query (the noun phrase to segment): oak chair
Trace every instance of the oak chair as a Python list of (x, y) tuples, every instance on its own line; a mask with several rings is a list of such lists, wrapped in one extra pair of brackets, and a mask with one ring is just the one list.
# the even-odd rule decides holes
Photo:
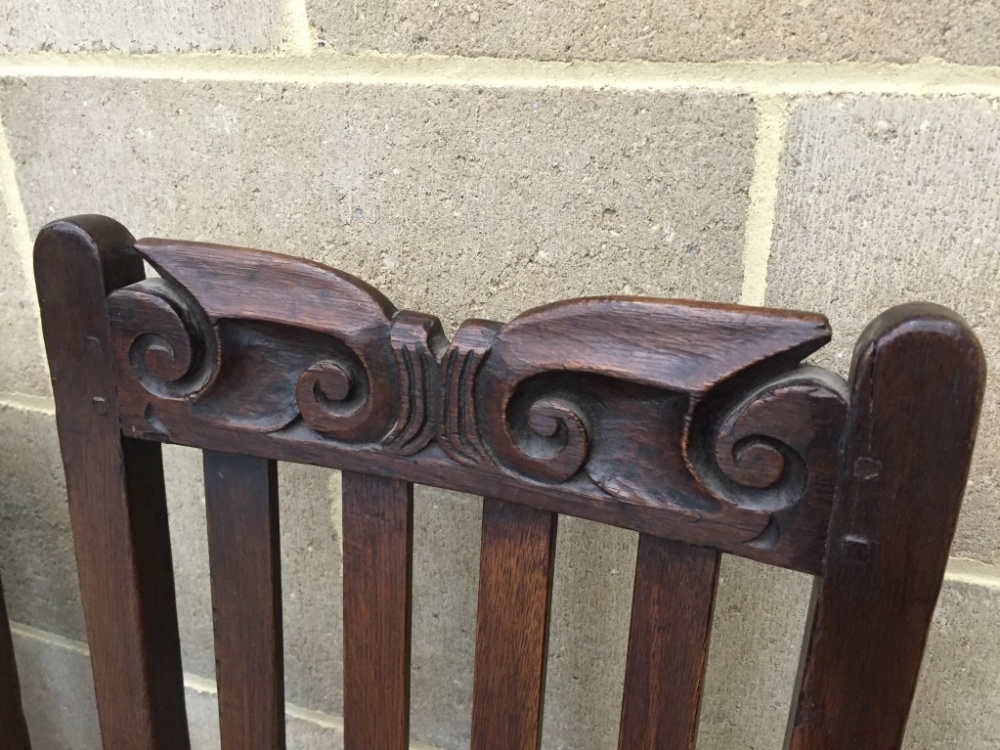
[[(985, 376), (984, 357), (973, 334), (956, 314), (928, 303), (898, 306), (875, 319), (857, 342), (849, 380), (800, 362), (831, 338), (825, 318), (808, 313), (636, 298), (579, 299), (533, 309), (505, 324), (469, 319), (449, 342), (435, 317), (397, 309), (375, 289), (344, 273), (303, 260), (252, 250), (155, 239), (138, 240), (111, 219), (88, 215), (49, 224), (36, 239), (35, 268), (53, 386), (103, 738), (107, 750), (188, 749), (160, 442), (203, 448), (222, 741), (225, 750), (275, 750), (285, 747), (276, 460), (302, 462), (343, 470), (345, 729), (347, 750), (403, 750), (408, 740), (412, 518), (412, 482), (484, 495), (472, 736), (472, 750), (532, 750), (539, 747), (556, 514), (568, 514), (640, 532), (619, 744), (622, 750), (671, 750), (692, 747), (721, 552), (815, 575), (816, 585), (786, 745), (793, 750), (887, 750), (900, 745), (968, 471)], [(143, 260), (161, 276), (144, 280)]]
[(23, 711), (20, 688), (2, 583), (0, 583), (0, 747), (4, 750), (30, 750), (29, 735)]

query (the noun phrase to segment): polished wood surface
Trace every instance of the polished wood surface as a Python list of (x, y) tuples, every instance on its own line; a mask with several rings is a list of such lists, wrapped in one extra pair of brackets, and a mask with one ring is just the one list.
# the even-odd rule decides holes
[(164, 277), (132, 284), (111, 294), (107, 301), (116, 341), (121, 421), (126, 434), (196, 446), (311, 463), (479, 494), (518, 498), (531, 505), (733, 553), (814, 574), (821, 570), (826, 528), (835, 487), (836, 448), (847, 407), (846, 383), (834, 374), (798, 363), (830, 339), (826, 319), (814, 314), (689, 302), (620, 297), (569, 300), (528, 311), (508, 323), (467, 320), (449, 342), (433, 316), (397, 310), (383, 295), (358, 279), (317, 264), (255, 250), (160, 240), (140, 240), (135, 251)]
[(413, 485), (394, 480), (344, 471), (342, 485), (344, 585), (344, 703), (345, 745), (353, 750), (407, 750), (409, 737), (410, 640), (411, 614), (413, 514)]
[(160, 445), (122, 435), (112, 340), (106, 296), (143, 278), (142, 259), (133, 252), (131, 235), (114, 221), (100, 217), (84, 217), (71, 222), (58, 222), (43, 229), (35, 244), (35, 270), (43, 328), (57, 410), (56, 419), (66, 478), (66, 485), (101, 731), (105, 750), (187, 750), (190, 744), (185, 709), (173, 575)]
[[(792, 750), (899, 747), (966, 479), (985, 375), (982, 353), (970, 329), (952, 312), (925, 303), (893, 308), (877, 318), (859, 341), (851, 381), (802, 361), (830, 339), (826, 319), (813, 313), (631, 297), (576, 299), (532, 309), (506, 323), (469, 319), (447, 340), (436, 317), (395, 308), (380, 292), (350, 275), (307, 261), (255, 250), (167, 240), (136, 240), (110, 219), (84, 216), (47, 226), (36, 245), (36, 268), (106, 748), (186, 748), (176, 621), (158, 442), (205, 449), (206, 469), (230, 471), (231, 480), (208, 483), (214, 593), (224, 606), (216, 627), (225, 747), (280, 747), (280, 601), (273, 461), (309, 463), (343, 470), (345, 739), (348, 750), (402, 750), (408, 743), (413, 482), (485, 496), (472, 723), (473, 750), (536, 750), (543, 720), (548, 614), (558, 513), (636, 530), (640, 535), (620, 735), (620, 750), (670, 750), (693, 747), (720, 552), (818, 576), (817, 595), (787, 737)], [(242, 648), (251, 663), (235, 668), (243, 684), (227, 683), (227, 665)], [(142, 261), (152, 264), (161, 278), (143, 280)]]
[(644, 535), (639, 540), (627, 663), (618, 750), (651, 750), (693, 747), (696, 735), (702, 680), (707, 652), (720, 556), (716, 550), (695, 547)]
[(208, 536), (221, 743), (223, 750), (285, 750), (285, 725), (277, 466), (272, 460), (206, 450), (203, 457)]
[(859, 339), (852, 368), (852, 403), (842, 460), (840, 493), (831, 521), (825, 574), (819, 583), (796, 712), (790, 730), (791, 750), (845, 750), (857, 748), (900, 748), (929, 628), (945, 570), (967, 476), (985, 381), (985, 363), (982, 350), (962, 320), (951, 311), (928, 303), (896, 307), (873, 322)]
[(549, 512), (492, 498), (485, 498), (483, 508), (482, 535), (472, 721), (472, 750), (486, 750), (502, 747), (512, 750), (536, 750), (540, 747), (545, 678), (549, 615), (556, 531), (556, 515)]

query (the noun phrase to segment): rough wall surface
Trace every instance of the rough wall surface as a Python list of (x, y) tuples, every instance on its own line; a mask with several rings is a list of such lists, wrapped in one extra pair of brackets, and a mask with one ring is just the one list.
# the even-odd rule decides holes
[(1000, 61), (1000, 48), (995, 41), (1000, 28), (1000, 8), (988, 0), (945, 0), (933, 4), (910, 0), (846, 0), (835, 3), (797, 0), (677, 0), (668, 3), (643, 0), (572, 0), (539, 4), (531, 0), (478, 0), (472, 3), (416, 0), (355, 0), (349, 3), (307, 0), (316, 36), (336, 49), (353, 52), (420, 53), (522, 57), (549, 60), (641, 60), (708, 62), (731, 60), (881, 61), (908, 62), (931, 56), (968, 64), (995, 65)]
[[(980, 334), (992, 371), (1000, 370), (1000, 106), (1000, 12), (993, 2), (723, 2), (715, 0), (536, 3), (525, 0), (342, 2), (311, 0), (58, 3), (7, 3), (0, 11), (0, 328), (8, 345), (0, 371), (0, 560), (36, 745), (54, 750), (98, 748), (97, 728), (53, 416), (29, 261), (31, 238), (49, 219), (91, 211), (115, 216), (136, 233), (259, 246), (327, 262), (376, 283), (400, 306), (437, 313), (451, 330), (465, 317), (503, 318), (562, 296), (628, 293), (813, 309), (830, 315), (836, 338), (817, 361), (845, 373), (852, 341), (869, 318), (896, 302), (924, 297), (957, 308)], [(1000, 387), (990, 382), (974, 468), (906, 740), (907, 750), (995, 750), (1000, 740)], [(565, 518), (558, 537), (543, 746), (548, 750), (600, 750), (616, 746), (636, 538), (630, 533)], [(806, 577), (727, 557), (721, 571), (698, 750), (781, 747), (811, 583)], [(340, 487), (336, 472), (282, 465), (280, 472), (289, 746), (342, 747)], [(418, 487), (414, 560), (413, 731), (415, 747), (468, 748), (481, 506), (478, 498)], [(199, 456), (192, 450), (165, 452), (190, 720), (196, 748), (218, 748), (206, 535)]]

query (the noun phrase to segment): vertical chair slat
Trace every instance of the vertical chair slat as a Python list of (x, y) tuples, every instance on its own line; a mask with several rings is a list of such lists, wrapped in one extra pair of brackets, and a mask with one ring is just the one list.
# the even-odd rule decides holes
[(205, 496), (207, 513), (221, 741), (223, 750), (283, 750), (285, 742), (283, 659), (277, 469), (275, 461), (243, 455), (204, 451)]
[(852, 368), (852, 399), (841, 471), (841, 484), (831, 520), (825, 573), (819, 585), (795, 713), (789, 727), (788, 745), (794, 750), (845, 750), (863, 748), (891, 750), (901, 745), (927, 635), (944, 572), (966, 480), (985, 377), (985, 365), (977, 341), (956, 314), (931, 304), (899, 306), (878, 318), (859, 339)]
[(0, 745), (7, 750), (30, 750), (30, 744), (21, 702), (20, 687), (2, 585), (0, 583)]
[(694, 746), (704, 668), (710, 631), (720, 555), (716, 550), (682, 544), (642, 534), (639, 542), (618, 750), (687, 750)]
[(401, 481), (344, 471), (342, 486), (344, 588), (344, 693), (345, 747), (351, 750), (406, 750), (409, 736), (410, 639), (412, 564), (413, 504), (412, 485)]
[(541, 734), (550, 600), (557, 517), (553, 513), (492, 498), (485, 498), (483, 507), (482, 540), (477, 625), (472, 736), (472, 750), (538, 750)]
[(110, 330), (105, 299), (109, 292), (143, 278), (142, 260), (132, 249), (133, 237), (120, 225), (105, 217), (86, 216), (49, 224), (39, 235), (35, 247), (35, 273), (57, 413), (56, 418), (66, 478), (66, 486), (103, 743), (106, 750), (185, 750), (189, 747), (165, 491), (159, 444), (122, 438)]

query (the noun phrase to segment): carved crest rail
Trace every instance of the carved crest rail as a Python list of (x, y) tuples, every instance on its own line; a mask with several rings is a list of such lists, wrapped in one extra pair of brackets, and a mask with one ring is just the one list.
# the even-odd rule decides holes
[(847, 410), (846, 384), (838, 375), (800, 362), (830, 339), (829, 326), (820, 315), (732, 306), (625, 297), (574, 299), (530, 310), (506, 324), (468, 319), (448, 341), (436, 317), (398, 309), (377, 290), (348, 274), (306, 261), (254, 250), (163, 240), (140, 240), (133, 247), (160, 275), (111, 292), (108, 303), (118, 375), (121, 426), (124, 434), (202, 447), (230, 444), (238, 451), (371, 472), (478, 493), (491, 486), (513, 498), (523, 495), (554, 510), (698, 543), (811, 573), (820, 571), (835, 482), (837, 444)]

